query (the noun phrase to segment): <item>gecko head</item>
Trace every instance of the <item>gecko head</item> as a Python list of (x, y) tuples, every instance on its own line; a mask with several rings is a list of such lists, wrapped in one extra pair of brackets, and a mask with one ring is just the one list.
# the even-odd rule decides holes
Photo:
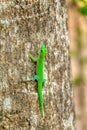
[(47, 51), (46, 47), (42, 44), (40, 48), (40, 53), (44, 56), (46, 56)]

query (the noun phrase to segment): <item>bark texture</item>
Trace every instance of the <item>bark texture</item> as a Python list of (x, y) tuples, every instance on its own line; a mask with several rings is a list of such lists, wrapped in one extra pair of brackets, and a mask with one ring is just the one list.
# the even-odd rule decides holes
[[(70, 77), (70, 70), (69, 49), (68, 31), (67, 26), (67, 15), (65, 3), (65, 0), (8, 0), (6, 1), (2, 0), (0, 3), (0, 130), (74, 130), (74, 123), (73, 100), (73, 95)], [(37, 88), (37, 83), (30, 82), (26, 83), (20, 83), (20, 81), (28, 79), (28, 77), (32, 77), (35, 73), (35, 64), (31, 62), (28, 56), (31, 52), (34, 56), (38, 56), (39, 48), (42, 43), (46, 44), (47, 50), (47, 55), (45, 65), (45, 76), (47, 80), (47, 87), (43, 88), (43, 92), (45, 111), (45, 118), (43, 119), (40, 114), (38, 97)]]

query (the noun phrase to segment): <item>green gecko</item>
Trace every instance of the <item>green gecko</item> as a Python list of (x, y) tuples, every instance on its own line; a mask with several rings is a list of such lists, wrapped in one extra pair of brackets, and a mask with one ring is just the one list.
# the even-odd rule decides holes
[(44, 65), (45, 59), (47, 52), (47, 50), (43, 44), (42, 44), (40, 48), (40, 53), (38, 57), (39, 58), (35, 58), (30, 54), (29, 56), (32, 60), (33, 62), (37, 62), (36, 71), (36, 75), (30, 80), (34, 81), (37, 80), (38, 82), (38, 91), (39, 101), (40, 109), (42, 117), (44, 117), (44, 109), (43, 98), (42, 87), (44, 82), (44, 85), (46, 85), (46, 80), (44, 78)]

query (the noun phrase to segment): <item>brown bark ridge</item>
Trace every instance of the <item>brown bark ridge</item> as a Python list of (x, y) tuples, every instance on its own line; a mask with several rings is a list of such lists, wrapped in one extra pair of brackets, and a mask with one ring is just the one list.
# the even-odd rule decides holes
[[(69, 44), (67, 24), (67, 13), (65, 4), (65, 0), (12, 0), (6, 0), (8, 1), (1, 0), (0, 3), (0, 130), (75, 130), (74, 125), (73, 98), (73, 93), (70, 76), (70, 69), (69, 48)], [(45, 65), (45, 76), (47, 80), (47, 87), (43, 88), (43, 92), (45, 111), (45, 116), (44, 120), (41, 116), (39, 108), (39, 103), (37, 89), (37, 82), (28, 82), (24, 83), (19, 81), (28, 79), (28, 77), (32, 77), (35, 73), (35, 64), (31, 62), (28, 56), (30, 52), (35, 56), (37, 56), (39, 52), (39, 48), (42, 43), (44, 43), (47, 49), (47, 55)]]

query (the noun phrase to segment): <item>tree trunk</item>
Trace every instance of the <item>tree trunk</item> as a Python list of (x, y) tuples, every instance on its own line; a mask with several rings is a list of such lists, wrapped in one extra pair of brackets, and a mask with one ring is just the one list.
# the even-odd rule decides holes
[[(73, 92), (71, 83), (69, 51), (69, 44), (67, 24), (67, 15), (65, 3), (65, 0), (12, 0), (5, 1), (3, 0), (0, 3), (0, 119), (1, 121), (0, 126), (0, 130), (75, 130), (74, 125), (74, 121), (73, 102), (72, 97), (73, 99)], [(43, 42), (47, 49), (47, 53), (45, 65), (45, 74), (47, 81), (47, 86), (45, 89), (43, 86), (43, 92), (45, 112), (45, 118), (43, 119), (40, 112), (37, 88), (37, 82), (27, 82), (23, 83), (22, 81), (27, 79), (35, 75), (36, 66), (29, 58), (29, 53), (31, 53), (35, 56), (38, 56), (40, 46)]]

